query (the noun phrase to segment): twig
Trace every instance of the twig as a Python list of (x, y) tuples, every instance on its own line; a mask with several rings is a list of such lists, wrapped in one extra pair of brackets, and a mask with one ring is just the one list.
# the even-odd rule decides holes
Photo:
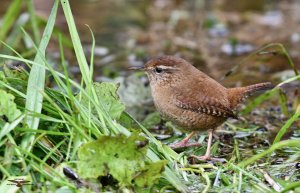
[(276, 192), (281, 192), (282, 188), (277, 182), (274, 182), (276, 181), (272, 179), (270, 175), (266, 172), (262, 170), (260, 170), (263, 174), (265, 179), (273, 188)]

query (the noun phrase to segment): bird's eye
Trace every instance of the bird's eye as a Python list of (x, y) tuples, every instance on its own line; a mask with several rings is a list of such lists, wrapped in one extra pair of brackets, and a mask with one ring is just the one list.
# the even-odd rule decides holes
[(164, 70), (162, 68), (158, 67), (156, 67), (155, 70), (156, 73), (160, 73)]

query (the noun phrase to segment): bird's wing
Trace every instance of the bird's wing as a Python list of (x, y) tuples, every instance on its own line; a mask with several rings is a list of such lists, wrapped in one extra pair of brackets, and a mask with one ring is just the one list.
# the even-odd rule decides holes
[(188, 110), (196, 112), (214, 116), (227, 118), (231, 117), (233, 118), (237, 118), (237, 117), (232, 110), (226, 107), (219, 103), (208, 104), (204, 104), (198, 101), (189, 101), (184, 99), (180, 100), (177, 99), (176, 102), (175, 101), (177, 107)]
[(175, 103), (177, 107), (188, 110), (213, 116), (219, 117), (230, 118), (228, 117), (237, 118), (236, 114), (228, 107), (222, 104), (220, 99), (217, 99), (216, 97), (204, 95), (201, 93), (193, 91), (191, 92), (185, 92), (184, 90), (180, 92), (182, 93), (175, 96)]

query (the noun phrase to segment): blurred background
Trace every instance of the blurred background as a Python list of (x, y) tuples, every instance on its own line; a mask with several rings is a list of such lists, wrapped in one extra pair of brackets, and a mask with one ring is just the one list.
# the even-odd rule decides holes
[[(97, 0), (70, 0), (82, 41), (87, 45), (87, 52), (91, 41), (91, 34), (86, 25), (89, 25), (95, 35), (97, 48), (95, 55), (99, 57), (95, 62), (98, 75), (119, 76), (115, 69), (123, 69), (133, 65), (142, 65), (148, 58), (166, 54), (177, 55), (191, 61), (195, 65), (215, 78), (220, 79), (228, 70), (257, 49), (269, 43), (282, 43), (288, 50), (295, 63), (298, 64), (300, 47), (300, 2), (296, 0), (281, 1), (277, 0), (253, 0), (249, 1), (229, 0), (113, 0), (106, 1)], [(280, 54), (275, 55), (269, 54), (257, 56), (243, 62), (243, 66), (240, 70), (248, 73), (238, 75), (243, 77), (242, 83), (248, 84), (268, 78), (277, 77), (275, 73), (289, 69), (286, 58)], [(53, 4), (52, 0), (46, 1), (34, 0), (34, 4), (38, 15), (46, 20)], [(64, 31), (68, 31), (61, 9), (60, 15), (57, 19), (57, 27)], [(1, 0), (0, 15), (4, 14), (11, 0)], [(265, 73), (263, 77), (256, 73)], [(271, 51), (278, 50), (274, 46)]]
[[(147, 86), (147, 78), (141, 75), (131, 76), (132, 72), (126, 70), (131, 66), (142, 66), (149, 58), (161, 55), (175, 55), (183, 58), (191, 62), (198, 68), (227, 86), (238, 86), (271, 80), (275, 84), (293, 76), (294, 72), (289, 65), (287, 57), (283, 53), (281, 47), (274, 43), (281, 43), (287, 50), (297, 68), (299, 68), (300, 38), (300, 1), (294, 0), (281, 1), (277, 0), (253, 0), (249, 1), (229, 0), (113, 0), (106, 1), (100, 0), (72, 0), (70, 2), (77, 26), (87, 55), (90, 54), (92, 38), (88, 25), (93, 32), (96, 40), (95, 59), (95, 81), (109, 80), (121, 83), (120, 94), (122, 99), (129, 107), (137, 105), (142, 106), (151, 102), (150, 90)], [(79, 77), (80, 71), (76, 61), (68, 35), (68, 31), (62, 10), (60, 10), (57, 20), (55, 34), (62, 32), (66, 48), (68, 68), (73, 77)], [(44, 26), (54, 1), (33, 0), (36, 12), (39, 18), (39, 26)], [(53, 38), (47, 53), (54, 65), (60, 63), (60, 59), (57, 38)], [(28, 44), (25, 39), (14, 37), (10, 44), (18, 50), (33, 49), (32, 45)], [(31, 32), (30, 26), (23, 25), (28, 17), (27, 9), (23, 8), (16, 24), (24, 27), (27, 32)], [(10, 4), (11, 0), (2, 0), (0, 11), (1, 19)], [(275, 45), (256, 53), (257, 50), (271, 43)], [(288, 89), (295, 93), (293, 89), (300, 86), (295, 83)], [(234, 67), (236, 67), (231, 75), (223, 78)], [(138, 116), (138, 112), (131, 112)], [(25, 56), (30, 57), (30, 52)], [(292, 97), (298, 96), (297, 92)]]

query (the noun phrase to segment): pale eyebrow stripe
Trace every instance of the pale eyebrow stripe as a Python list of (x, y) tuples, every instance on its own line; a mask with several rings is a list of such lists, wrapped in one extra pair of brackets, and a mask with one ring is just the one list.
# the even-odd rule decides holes
[(157, 65), (159, 66), (155, 66), (163, 69), (168, 69), (172, 70), (179, 69), (176, 67), (167, 66), (161, 65)]

